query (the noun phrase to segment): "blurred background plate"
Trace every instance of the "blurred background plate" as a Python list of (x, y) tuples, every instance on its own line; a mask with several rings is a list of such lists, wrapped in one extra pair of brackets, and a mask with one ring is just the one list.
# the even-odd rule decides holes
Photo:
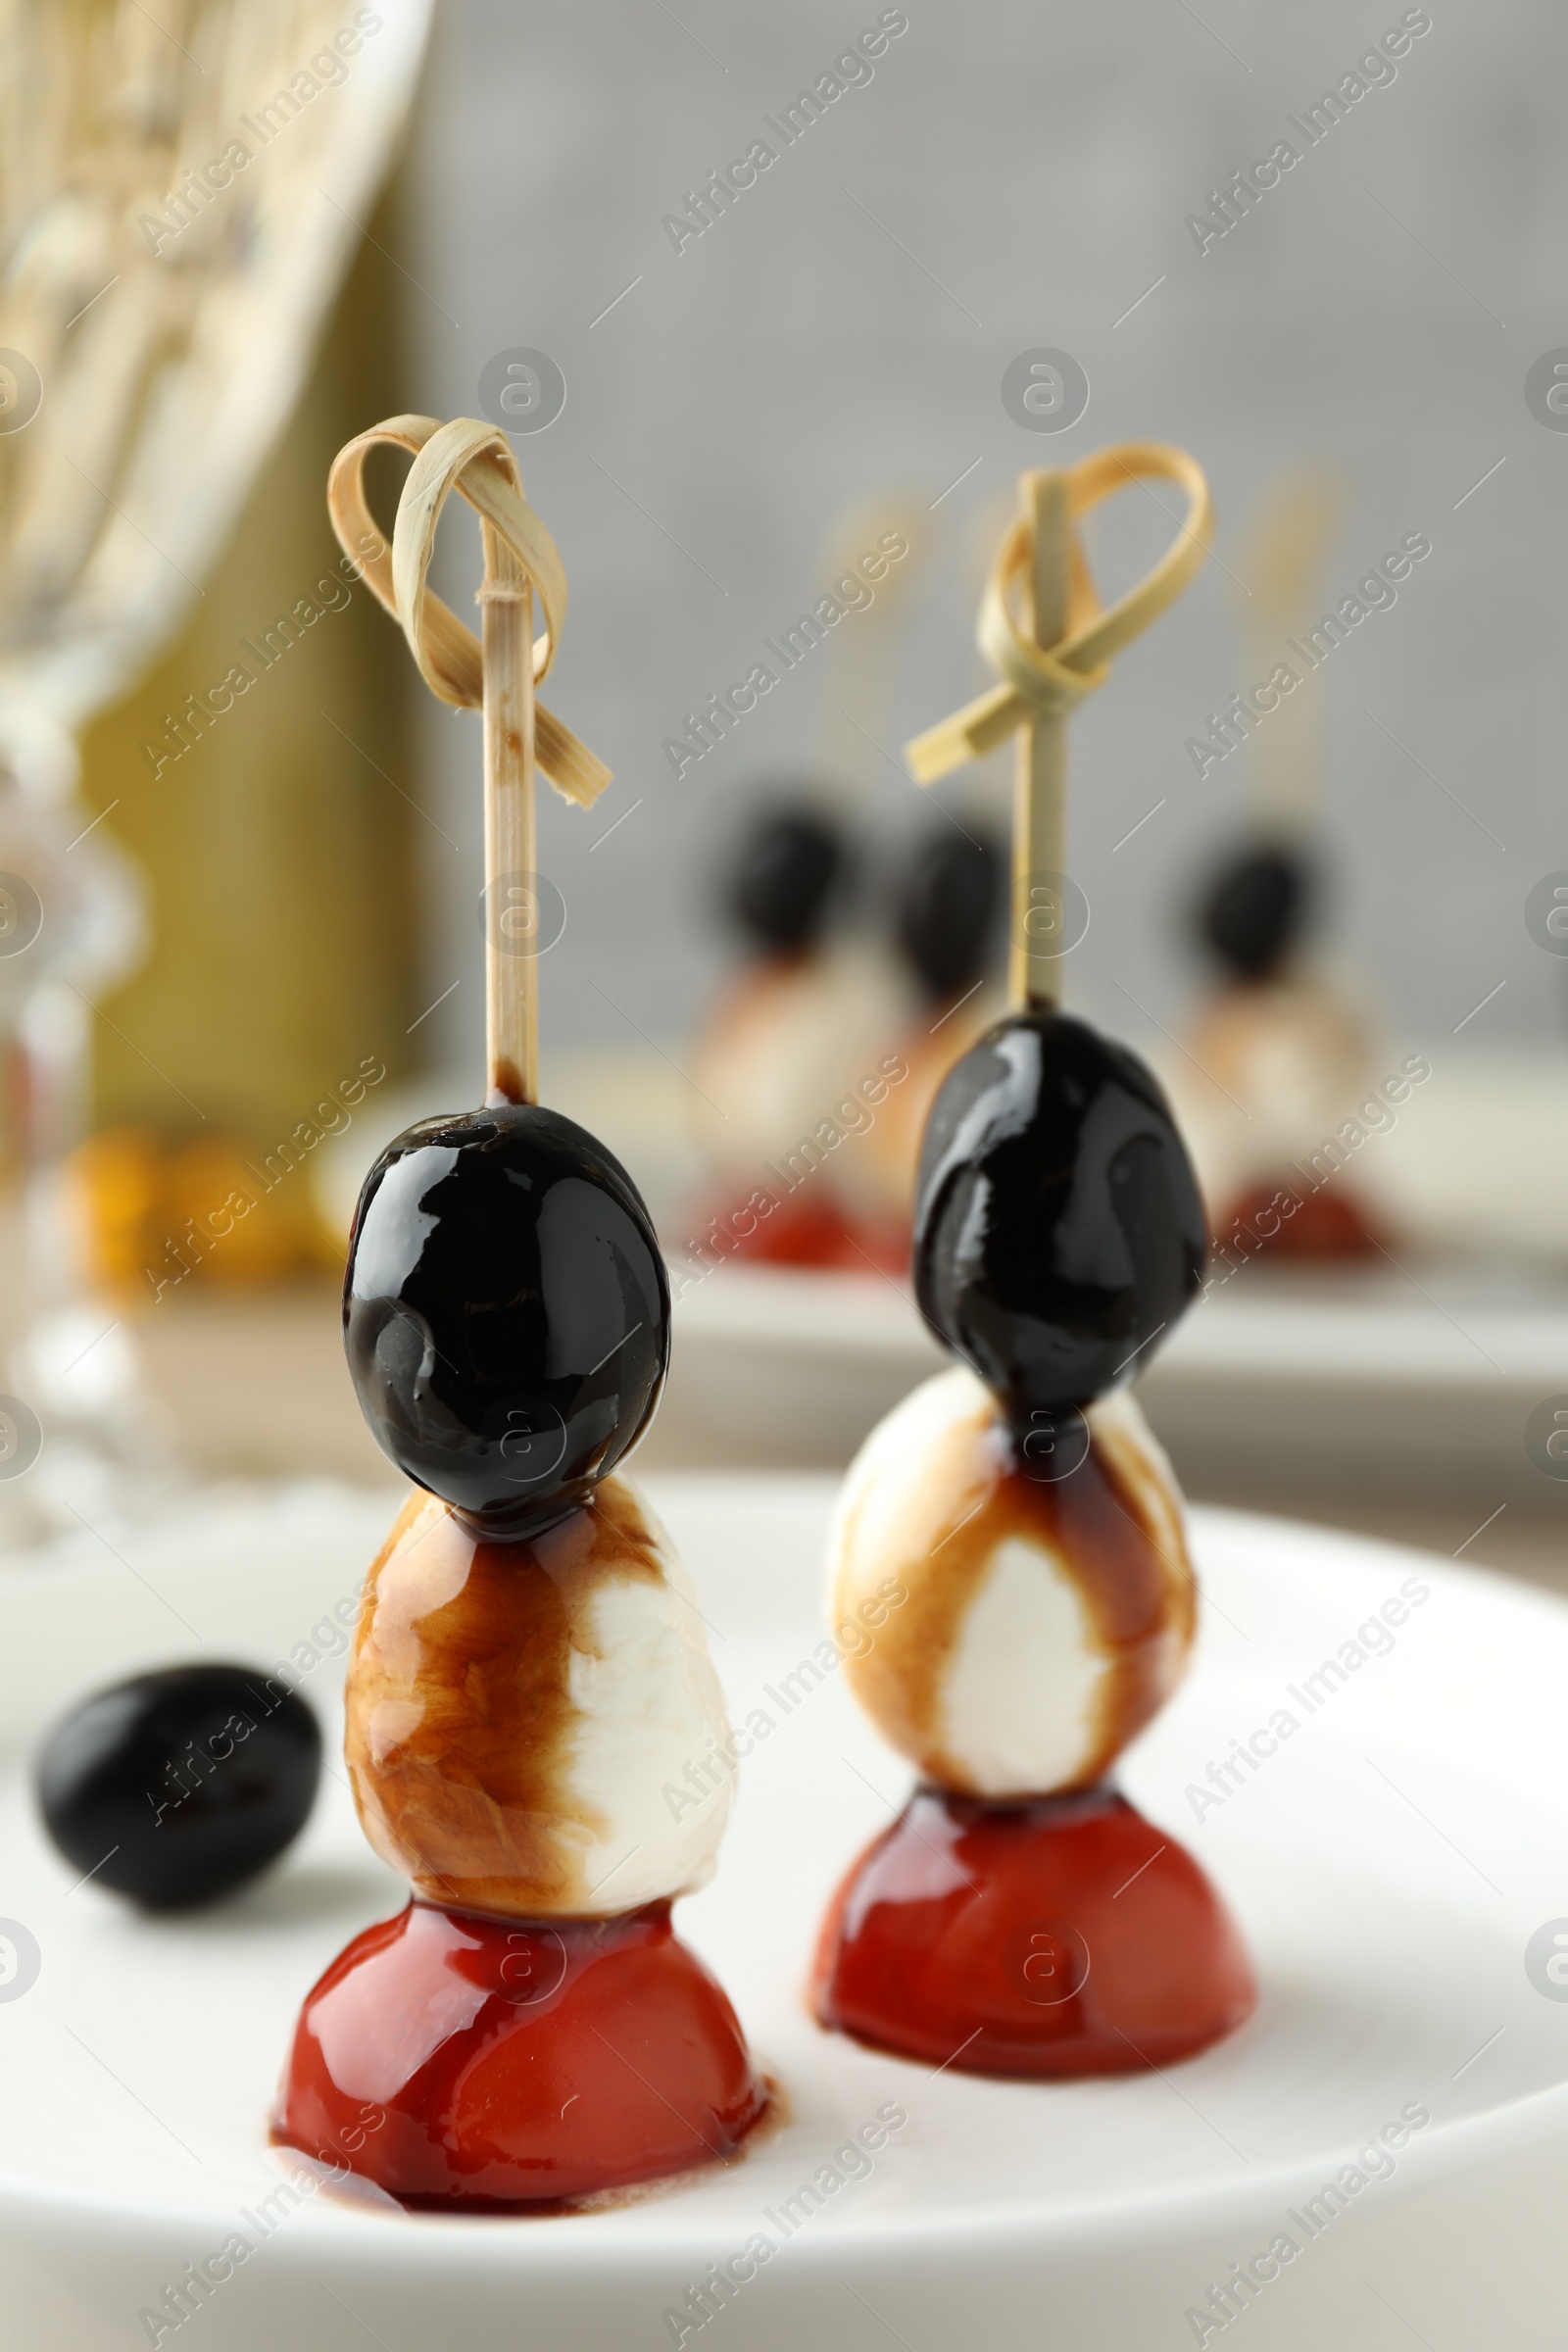
[[(1526, 1425), (1544, 1396), (1568, 1389), (1568, 1282), (1520, 1271), (1422, 1266), (1419, 1275), (1394, 1267), (1342, 1275), (1250, 1271), (1195, 1307), (1137, 1392), (1192, 1492), (1248, 1491), (1256, 1502), (1312, 1490), (1349, 1504), (1397, 1494), (1462, 1503), (1477, 1495), (1540, 1510), (1552, 1474), (1526, 1450)], [(901, 1396), (947, 1361), (903, 1286), (888, 1278), (729, 1265), (703, 1274), (682, 1297), (676, 1313), (677, 1356), (666, 1412), (689, 1438), (703, 1429), (716, 1449), (765, 1449), (776, 1461), (838, 1461)]]

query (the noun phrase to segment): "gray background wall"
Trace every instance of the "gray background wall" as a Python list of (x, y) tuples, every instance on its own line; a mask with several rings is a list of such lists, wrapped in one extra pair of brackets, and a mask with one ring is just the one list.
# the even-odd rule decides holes
[[(926, 502), (980, 460), (932, 515), (940, 559), (902, 661), (889, 743), (946, 712), (982, 682), (972, 644), (975, 520), (1024, 465), (1074, 459), (1108, 438), (1169, 437), (1209, 470), (1220, 517), (1217, 557), (1232, 572), (1251, 504), (1303, 456), (1338, 467), (1348, 498), (1325, 582), (1338, 597), (1406, 531), (1427, 531), (1434, 555), (1325, 670), (1337, 934), (1402, 1038), (1440, 1038), (1502, 979), (1466, 1040), (1560, 1038), (1564, 974), (1525, 934), (1522, 903), (1539, 874), (1568, 862), (1562, 764), (1568, 436), (1543, 429), (1523, 399), (1529, 364), (1568, 336), (1561, 273), (1568, 166), (1561, 126), (1566, 20), (1542, 0), (1433, 0), (1431, 30), (1235, 231), (1200, 256), (1183, 222), (1402, 15), (1399, 7), (1134, 0), (1093, 9), (1004, 0), (908, 0), (908, 31), (710, 231), (677, 256), (660, 222), (706, 172), (729, 160), (879, 12), (851, 0), (575, 0), (569, 9), (447, 0), (406, 183), (407, 320), (417, 405), (473, 414), (483, 363), (510, 345), (547, 350), (569, 384), (560, 419), (517, 444), (527, 491), (565, 554), (573, 604), (548, 697), (617, 773), (589, 819), (544, 796), (540, 858), (571, 909), (546, 993), (546, 1039), (631, 1039), (617, 1006), (664, 1040), (686, 1030), (727, 950), (706, 911), (705, 878), (724, 829), (760, 782), (808, 759), (819, 722), (820, 663), (786, 678), (727, 743), (676, 782), (661, 738), (824, 587), (824, 541), (853, 499), (895, 483), (923, 485)], [(1212, 564), (1075, 723), (1070, 863), (1096, 910), (1070, 994), (1135, 1035), (1142, 1025), (1113, 980), (1164, 1022), (1196, 986), (1178, 905), (1244, 804), (1239, 759), (1198, 780), (1183, 742), (1248, 675), (1232, 579)], [(479, 1008), (477, 726), (431, 709), (423, 724), (426, 801), (459, 849), (430, 840), (430, 993), (472, 975), (428, 1025), (432, 1054), (468, 1054)], [(1022, 431), (999, 398), (1006, 362), (1038, 344), (1072, 352), (1093, 384), (1088, 414), (1054, 438)], [(1152, 502), (1132, 491), (1099, 543), (1107, 587), (1127, 582), (1169, 535)], [(913, 788), (881, 761), (867, 820), (891, 836), (930, 819)], [(942, 794), (956, 808), (988, 786), (955, 780)], [(1112, 847), (1161, 796), (1166, 806), (1122, 850)], [(588, 846), (639, 798), (642, 805), (597, 853)], [(477, 567), (466, 544), (453, 558), (455, 587)]]

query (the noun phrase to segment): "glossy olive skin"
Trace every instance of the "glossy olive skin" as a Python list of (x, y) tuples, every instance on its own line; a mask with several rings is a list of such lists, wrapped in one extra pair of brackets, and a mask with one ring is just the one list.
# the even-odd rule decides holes
[(776, 954), (797, 953), (815, 943), (824, 929), (833, 897), (847, 862), (842, 839), (837, 829), (808, 806), (776, 807), (753, 818), (732, 853), (722, 891), (726, 909), (736, 924), (761, 951)]
[(1237, 978), (1255, 981), (1272, 977), (1285, 966), (1310, 914), (1314, 878), (1307, 860), (1293, 848), (1252, 846), (1229, 858), (1210, 882), (1198, 911), (1200, 936), (1218, 960)]
[(1134, 1378), (1190, 1302), (1200, 1284), (1206, 1255), (1205, 1219), (1191, 1164), (1157, 1082), (1136, 1054), (1072, 1015), (1047, 1009), (1010, 1015), (994, 1026), (949, 1073), (928, 1120), (917, 1193), (912, 1266), (917, 1298), (928, 1324), (991, 1386), (1017, 1436), (1028, 1433), (1032, 1417), (1086, 1403)]
[(343, 1298), (345, 1348), (362, 1408), (376, 1442), (406, 1475), (451, 1504), (481, 1533), (514, 1536), (544, 1527), (576, 1505), (635, 1444), (656, 1407), (669, 1359), (668, 1283), (647, 1209), (625, 1170), (590, 1134), (553, 1110), (510, 1105), (421, 1123), (399, 1136), (368, 1172), (356, 1213)]
[(74, 1870), (151, 1909), (192, 1908), (245, 1886), (279, 1855), (303, 1827), (316, 1800), (322, 1741), (314, 1712), (299, 1696), (259, 1670), (204, 1663), (144, 1674), (87, 1698), (53, 1728), (37, 1758), (35, 1790), (48, 1834)]
[(899, 944), (930, 996), (940, 1002), (967, 990), (984, 972), (1002, 909), (1006, 869), (994, 843), (946, 828), (920, 842), (903, 876), (895, 906), (895, 928)]

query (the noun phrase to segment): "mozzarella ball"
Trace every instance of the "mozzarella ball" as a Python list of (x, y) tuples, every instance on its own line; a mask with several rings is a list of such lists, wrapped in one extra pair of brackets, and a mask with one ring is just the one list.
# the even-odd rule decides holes
[(526, 1542), (483, 1541), (434, 1496), (413, 1496), (368, 1577), (348, 1681), (346, 1756), (368, 1842), (422, 1894), (445, 1904), (515, 1917), (608, 1916), (695, 1889), (709, 1879), (731, 1802), (733, 1773), (711, 1763), (733, 1755), (723, 1702), (689, 1582), (664, 1531), (626, 1479), (607, 1478), (589, 1503)]
[(1052, 1463), (1020, 1464), (989, 1390), (964, 1366), (923, 1383), (874, 1429), (848, 1472), (829, 1541), (830, 1615), (852, 1688), (887, 1739), (940, 1788), (994, 1799), (1091, 1786), (1170, 1695), (1185, 1669), (1195, 1627), (1196, 1592), (1173, 1471), (1135, 1402), (1123, 1393), (1098, 1400), (1058, 1436), (1059, 1477), (1026, 1474)]

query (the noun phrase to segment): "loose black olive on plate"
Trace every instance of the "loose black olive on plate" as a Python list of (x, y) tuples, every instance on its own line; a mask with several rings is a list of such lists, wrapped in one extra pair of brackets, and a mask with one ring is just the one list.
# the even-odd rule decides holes
[(82, 1701), (52, 1730), (36, 1761), (36, 1789), (45, 1827), (67, 1861), (94, 1881), (153, 1909), (193, 1908), (243, 1886), (276, 1858), (304, 1826), (316, 1798), (322, 1741), (314, 1712), (298, 1695), (244, 1666), (201, 1664), (143, 1674)]
[(1200, 1284), (1206, 1254), (1205, 1219), (1191, 1164), (1158, 1083), (1133, 1052), (1075, 1017), (1053, 1009), (1011, 1014), (992, 1028), (949, 1073), (927, 1122), (917, 1193), (912, 1263), (917, 1298), (927, 1322), (992, 1388), (1016, 1432), (1028, 1432), (1031, 1415), (1083, 1405), (1134, 1378), (1190, 1302)]
[(665, 1272), (646, 1207), (625, 1170), (589, 1133), (554, 1111), (527, 1104), (422, 1122), (389, 1145), (365, 1180), (356, 1216), (344, 1292), (345, 1348), (363, 1412), (379, 1446), (411, 1479), (443, 1498), (483, 1533), (510, 1539), (540, 1529), (578, 1503), (633, 1446), (655, 1410), (668, 1362), (669, 1296)]

